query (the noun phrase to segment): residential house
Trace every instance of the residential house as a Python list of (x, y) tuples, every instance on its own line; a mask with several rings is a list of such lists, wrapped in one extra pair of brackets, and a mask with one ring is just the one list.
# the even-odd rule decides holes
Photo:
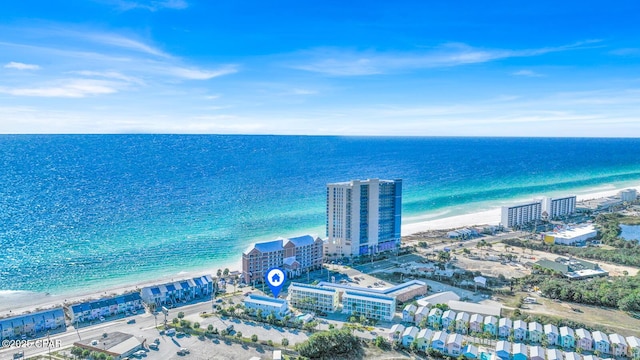
[(624, 337), (616, 333), (609, 335), (611, 354), (615, 356), (626, 356), (628, 352), (627, 343)]
[(433, 307), (430, 311), (428, 315), (428, 325), (431, 327), (436, 328), (440, 326), (441, 326), (441, 321), (443, 313), (441, 309)]
[(575, 330), (576, 340), (576, 347), (586, 351), (592, 351), (593, 349), (593, 340), (591, 334), (592, 333), (587, 330), (582, 328)]
[(405, 329), (402, 335), (402, 343), (404, 347), (408, 348), (410, 345), (416, 338), (420, 329), (414, 326), (410, 326), (406, 328)]
[(423, 329), (418, 332), (417, 339), (417, 346), (419, 350), (424, 351), (430, 346), (432, 337), (433, 337), (433, 331), (429, 329)]
[(582, 356), (579, 354), (575, 352), (565, 352), (564, 355), (564, 359), (567, 360), (582, 360)]
[(484, 318), (484, 324), (483, 331), (490, 334), (495, 336), (497, 334), (498, 328), (498, 319), (494, 316), (488, 316)]
[(527, 337), (527, 323), (521, 320), (516, 320), (513, 324), (513, 336), (516, 341), (524, 341)]
[[(143, 302), (148, 306), (157, 310), (164, 306), (173, 306), (193, 300), (197, 298), (210, 298), (213, 291), (213, 279), (209, 274), (204, 276), (176, 281), (164, 284), (148, 286), (141, 289), (140, 294)], [(104, 308), (103, 304), (100, 308)]]
[(143, 309), (142, 301), (140, 293), (134, 292), (113, 297), (105, 298), (66, 306), (65, 310), (72, 323), (75, 324), (83, 322), (96, 320), (102, 316), (110, 316), (120, 314), (127, 314), (131, 315)]
[(563, 348), (568, 349), (574, 349), (575, 347), (575, 334), (573, 329), (569, 327), (565, 326), (564, 326), (559, 329), (560, 339), (560, 344)]
[(609, 337), (604, 333), (600, 331), (594, 331), (593, 333), (592, 331), (592, 336), (594, 343), (594, 351), (598, 351), (601, 355), (610, 354), (610, 346)]
[(558, 329), (555, 325), (551, 324), (545, 324), (544, 329), (544, 333), (546, 337), (548, 345), (549, 346), (553, 346), (558, 344), (559, 333)]
[(433, 335), (431, 343), (431, 347), (435, 350), (437, 350), (444, 353), (444, 350), (447, 339), (448, 333), (444, 331), (436, 331)]
[(470, 359), (474, 359), (478, 358), (479, 352), (477, 347), (471, 344), (467, 344), (462, 350), (462, 353), (465, 358)]
[(547, 360), (565, 360), (561, 351), (557, 349), (547, 349), (546, 352), (547, 356)]
[(393, 342), (401, 340), (402, 334), (404, 333), (405, 327), (404, 325), (400, 324), (394, 324), (391, 328), (389, 333), (388, 336), (388, 341)]
[(415, 321), (415, 316), (416, 310), (419, 308), (415, 305), (413, 304), (409, 304), (404, 307), (404, 308), (402, 312), (402, 320), (405, 322), (414, 323)]
[(457, 356), (461, 354), (462, 348), (462, 344), (463, 338), (461, 334), (456, 333), (452, 333), (448, 335), (445, 345), (446, 353), (451, 356)]
[(468, 313), (464, 312), (459, 312), (456, 316), (455, 325), (457, 334), (458, 333), (465, 334), (467, 334), (469, 330), (469, 326), (470, 316)]
[(530, 322), (528, 325), (529, 337), (529, 341), (532, 343), (540, 344), (542, 340), (542, 336), (544, 335), (542, 326), (540, 323), (533, 321), (535, 322)]
[(511, 342), (503, 340), (496, 342), (496, 354), (500, 359), (505, 360), (509, 360), (511, 356), (512, 346)]
[(502, 338), (506, 338), (510, 336), (513, 328), (513, 323), (511, 319), (507, 318), (501, 318), (498, 323), (498, 336)]
[(514, 343), (512, 347), (512, 352), (513, 360), (528, 360), (528, 349), (526, 345), (522, 343)]
[(479, 333), (483, 332), (484, 318), (481, 314), (472, 314), (470, 318), (469, 325), (469, 329), (470, 333), (476, 332)]
[(442, 325), (442, 329), (448, 329), (452, 323), (454, 327), (455, 326), (455, 322), (456, 312), (455, 312), (451, 310), (447, 310), (443, 313), (441, 321)]
[(545, 360), (545, 353), (544, 349), (540, 346), (530, 346), (529, 349), (529, 359), (532, 360)]
[(628, 355), (633, 359), (640, 359), (640, 338), (633, 336), (627, 336), (626, 339), (628, 347)]
[(47, 331), (66, 327), (63, 308), (53, 308), (53, 309), (29, 313), (11, 317), (0, 319), (0, 339), (4, 340), (19, 339), (22, 335), (33, 337), (43, 336)]
[(425, 320), (426, 319), (427, 324), (428, 322), (428, 316), (430, 312), (429, 308), (425, 306), (421, 306), (417, 308), (414, 318), (416, 326), (422, 324)]

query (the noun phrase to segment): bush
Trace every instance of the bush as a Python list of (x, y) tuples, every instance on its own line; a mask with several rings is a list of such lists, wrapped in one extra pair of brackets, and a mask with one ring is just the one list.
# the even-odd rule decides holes
[(180, 311), (182, 312), (179, 312), (177, 316), (179, 319), (183, 319), (185, 315), (184, 312)]
[(251, 341), (255, 343), (256, 342), (258, 341), (258, 336), (254, 334), (251, 336)]
[(304, 342), (296, 345), (295, 348), (302, 356), (310, 358), (333, 358), (337, 357), (352, 358), (359, 357), (362, 353), (362, 347), (360, 342), (350, 331), (346, 330), (335, 330), (323, 331), (313, 334)]
[(287, 347), (289, 344), (289, 340), (287, 338), (283, 338), (281, 342), (282, 346)]

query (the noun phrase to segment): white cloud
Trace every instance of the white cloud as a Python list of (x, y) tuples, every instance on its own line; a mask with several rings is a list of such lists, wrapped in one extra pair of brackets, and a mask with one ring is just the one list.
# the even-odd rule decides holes
[(36, 87), (16, 88), (10, 88), (0, 87), (0, 93), (3, 93), (16, 96), (40, 97), (83, 98), (81, 97), (109, 94), (117, 92), (116, 88), (112, 82), (98, 80), (84, 79), (69, 79), (54, 85)]
[(121, 80), (129, 83), (133, 83), (141, 85), (145, 84), (141, 79), (134, 77), (125, 75), (119, 72), (115, 71), (93, 71), (84, 70), (80, 71), (73, 71), (69, 73), (90, 77), (101, 77), (111, 79)]
[(39, 65), (22, 63), (18, 62), (10, 62), (4, 65), (5, 68), (21, 70), (37, 70), (41, 68)]
[(310, 59), (303, 63), (294, 64), (290, 67), (302, 70), (320, 73), (333, 76), (356, 76), (382, 74), (397, 71), (426, 68), (452, 67), (461, 65), (488, 62), (507, 58), (539, 56), (544, 54), (582, 48), (589, 44), (599, 42), (599, 40), (591, 40), (557, 47), (550, 47), (535, 49), (512, 50), (506, 49), (482, 49), (459, 43), (447, 43), (426, 52), (395, 52), (381, 53), (373, 51), (366, 51), (362, 52), (330, 48), (319, 48), (297, 54), (298, 57)]
[(132, 50), (156, 56), (167, 58), (172, 57), (164, 52), (151, 46), (139, 41), (115, 34), (105, 34), (93, 33), (95, 34), (81, 35), (88, 39), (99, 43), (118, 47)]
[(535, 77), (544, 77), (545, 75), (535, 72), (531, 70), (521, 70), (517, 71), (510, 74), (516, 76)]
[(227, 65), (215, 70), (204, 70), (193, 68), (177, 67), (170, 67), (165, 70), (170, 74), (182, 78), (190, 80), (206, 80), (217, 77), (221, 76), (235, 73), (238, 71), (236, 65)]

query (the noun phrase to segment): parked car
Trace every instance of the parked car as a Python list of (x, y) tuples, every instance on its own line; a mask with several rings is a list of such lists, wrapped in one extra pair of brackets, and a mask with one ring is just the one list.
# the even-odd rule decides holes
[(132, 324), (136, 323), (136, 320), (135, 319), (131, 319), (127, 321), (127, 324)]
[(99, 319), (101, 321), (105, 321), (105, 318), (102, 316), (100, 316)]
[(154, 343), (150, 343), (149, 346), (149, 348), (154, 350), (158, 350), (159, 347), (158, 344)]

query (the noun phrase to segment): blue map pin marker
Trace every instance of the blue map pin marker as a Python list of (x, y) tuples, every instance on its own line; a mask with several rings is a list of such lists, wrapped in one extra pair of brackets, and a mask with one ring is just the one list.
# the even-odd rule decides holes
[(281, 269), (277, 268), (271, 268), (266, 272), (265, 276), (265, 280), (267, 284), (271, 290), (275, 298), (277, 298), (286, 280), (286, 275)]

